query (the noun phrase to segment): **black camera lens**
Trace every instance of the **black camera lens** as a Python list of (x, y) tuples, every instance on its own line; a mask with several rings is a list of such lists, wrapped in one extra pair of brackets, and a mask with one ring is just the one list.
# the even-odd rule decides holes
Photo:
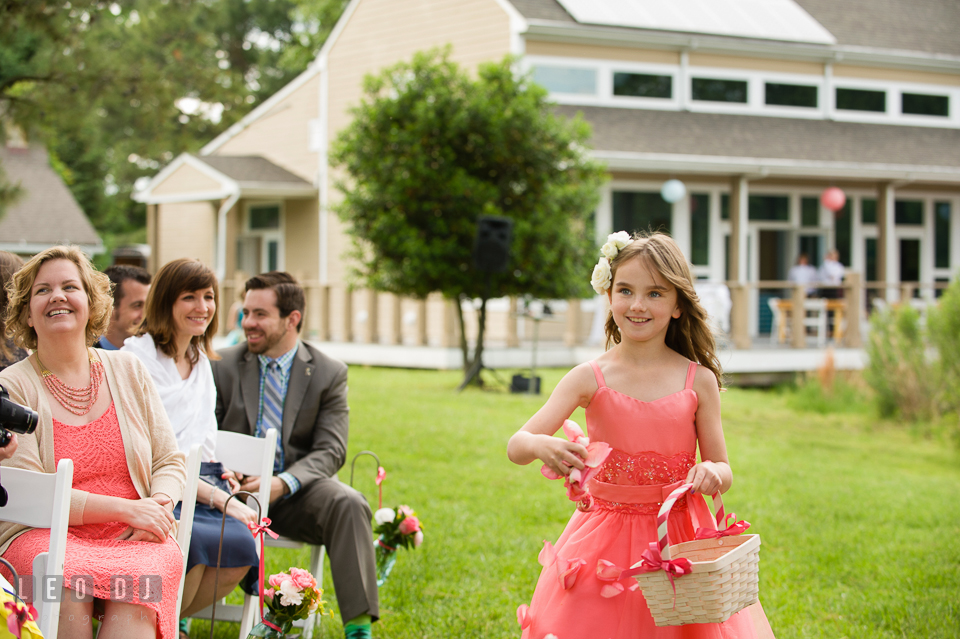
[(10, 400), (7, 391), (0, 385), (0, 428), (23, 434), (34, 433), (39, 420), (38, 412), (16, 403)]

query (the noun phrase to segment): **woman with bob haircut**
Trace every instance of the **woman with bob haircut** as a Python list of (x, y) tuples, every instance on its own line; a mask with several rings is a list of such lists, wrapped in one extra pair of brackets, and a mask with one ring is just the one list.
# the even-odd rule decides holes
[[(77, 247), (56, 246), (31, 258), (14, 276), (6, 316), (6, 330), (17, 346), (35, 351), (28, 358), (0, 372), (0, 381), (12, 399), (39, 412), (39, 425), (33, 434), (20, 436), (17, 452), (5, 465), (53, 474), (60, 459), (73, 458), (74, 474), (60, 616), (61, 636), (92, 637), (91, 618), (101, 619), (100, 638), (173, 638), (176, 633), (176, 605), (183, 560), (175, 538), (174, 506), (181, 497), (185, 481), (185, 462), (149, 373), (135, 356), (90, 348), (107, 328), (113, 304), (109, 278), (96, 271)], [(34, 556), (48, 549), (49, 531), (0, 521), (0, 551), (21, 575), (31, 574)], [(133, 576), (136, 587), (119, 590), (117, 575)]]
[[(179, 449), (186, 454), (194, 444), (201, 444), (201, 474), (185, 579), (181, 615), (186, 618), (230, 593), (251, 568), (260, 565), (254, 540), (246, 524), (256, 522), (256, 513), (237, 499), (226, 502), (232, 490), (224, 479), (226, 471), (215, 459), (217, 424), (215, 412), (217, 394), (209, 358), (220, 359), (210, 346), (218, 325), (218, 282), (213, 272), (197, 260), (177, 259), (164, 265), (155, 275), (147, 299), (142, 323), (137, 336), (126, 339), (121, 351), (135, 354), (150, 373), (172, 425)], [(223, 510), (227, 507), (219, 586), (215, 589), (216, 567)], [(179, 516), (179, 504), (173, 513)], [(181, 632), (187, 633), (182, 623)]]

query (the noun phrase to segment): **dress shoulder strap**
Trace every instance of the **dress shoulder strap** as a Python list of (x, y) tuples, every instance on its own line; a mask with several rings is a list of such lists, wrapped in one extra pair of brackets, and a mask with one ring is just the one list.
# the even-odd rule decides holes
[(599, 366), (596, 361), (590, 361), (590, 365), (591, 365), (594, 371), (596, 380), (599, 388), (605, 387), (605, 382)]
[(692, 360), (689, 364), (686, 379), (685, 385), (684, 389), (692, 389), (694, 381), (696, 374), (698, 364)]

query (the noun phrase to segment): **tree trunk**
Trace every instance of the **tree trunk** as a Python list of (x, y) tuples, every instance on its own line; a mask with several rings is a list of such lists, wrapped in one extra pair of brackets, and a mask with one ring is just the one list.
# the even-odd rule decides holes
[[(466, 351), (467, 351), (465, 331), (461, 330), (461, 343), (464, 350), (464, 378), (458, 390), (461, 390), (471, 383), (477, 386), (483, 387), (483, 380), (481, 375), (481, 371), (483, 367), (482, 357), (484, 348), (484, 339), (486, 315), (486, 307), (487, 297), (481, 299), (481, 306), (478, 312), (478, 332), (477, 339), (472, 358), (467, 358)], [(462, 322), (460, 327), (463, 329)], [(462, 312), (460, 316), (462, 321)]]
[(466, 336), (464, 315), (462, 310), (463, 296), (458, 296), (455, 301), (456, 313), (460, 331), (460, 345), (462, 353), (462, 370), (466, 376), (471, 367), (471, 361), (469, 357), (469, 350)]

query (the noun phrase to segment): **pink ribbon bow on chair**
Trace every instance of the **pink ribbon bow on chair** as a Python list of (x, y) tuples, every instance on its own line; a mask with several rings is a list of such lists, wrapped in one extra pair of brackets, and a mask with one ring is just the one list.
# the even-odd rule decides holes
[(272, 523), (270, 518), (264, 516), (261, 520), (259, 525), (251, 523), (247, 525), (255, 538), (259, 537), (260, 543), (260, 556), (258, 582), (260, 613), (261, 621), (269, 627), (279, 632), (282, 629), (267, 621), (264, 617), (263, 611), (264, 605), (263, 596), (265, 581), (265, 550), (264, 533), (269, 534), (273, 539), (277, 539), (279, 535), (267, 527)]

